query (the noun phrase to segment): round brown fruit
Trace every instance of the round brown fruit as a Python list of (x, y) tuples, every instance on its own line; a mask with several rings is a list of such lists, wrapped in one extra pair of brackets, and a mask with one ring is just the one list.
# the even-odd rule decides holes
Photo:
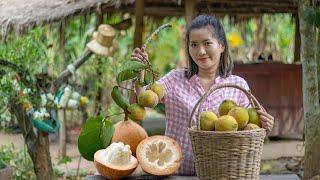
[(138, 97), (138, 104), (144, 107), (154, 108), (158, 103), (159, 99), (158, 100), (158, 95), (154, 92), (151, 90), (148, 90), (141, 92)]
[(138, 145), (137, 150), (137, 158), (140, 165), (143, 170), (153, 175), (160, 176), (167, 176), (172, 174), (176, 172), (180, 165), (182, 160), (182, 154), (181, 149), (179, 145), (176, 141), (171, 138), (165, 136), (161, 136), (157, 135), (158, 136), (152, 136), (145, 139)]
[(136, 121), (141, 121), (145, 118), (146, 112), (145, 108), (136, 103), (132, 104), (128, 107), (129, 114), (128, 116), (131, 120)]
[(111, 143), (116, 142), (122, 142), (129, 145), (133, 155), (135, 156), (136, 152), (136, 149), (139, 143), (144, 139), (148, 137), (148, 136), (145, 130), (138, 124), (133, 121), (129, 120), (123, 120), (125, 121), (121, 121), (115, 124), (115, 130), (112, 138)]

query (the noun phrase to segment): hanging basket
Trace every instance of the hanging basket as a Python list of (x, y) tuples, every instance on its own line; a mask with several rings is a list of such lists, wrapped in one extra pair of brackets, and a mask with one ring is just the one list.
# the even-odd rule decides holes
[[(197, 176), (201, 179), (206, 179), (210, 180), (217, 179), (259, 179), (260, 165), (261, 157), (266, 130), (262, 128), (254, 130), (247, 130), (231, 132), (232, 131), (204, 131), (200, 130), (200, 108), (207, 97), (216, 90), (222, 88), (230, 87), (238, 89), (244, 92), (250, 101), (252, 106), (260, 110), (262, 110), (261, 106), (254, 96), (248, 91), (239, 86), (232, 84), (220, 84), (212, 87), (196, 104), (191, 114), (189, 121), (189, 127), (188, 132), (192, 146), (195, 159), (195, 165)], [(192, 122), (192, 118), (195, 113), (196, 109), (198, 109), (197, 118), (197, 125), (191, 127)]]
[(42, 131), (49, 133), (54, 133), (59, 130), (60, 126), (60, 121), (57, 119), (52, 119), (42, 120), (38, 119), (34, 119), (32, 120), (33, 126)]

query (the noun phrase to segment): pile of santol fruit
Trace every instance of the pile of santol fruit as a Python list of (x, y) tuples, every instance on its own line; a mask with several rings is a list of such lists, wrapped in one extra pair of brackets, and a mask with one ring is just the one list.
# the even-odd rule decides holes
[(200, 117), (200, 129), (206, 131), (229, 131), (248, 130), (257, 129), (261, 127), (261, 123), (259, 117), (259, 116), (255, 108), (246, 108), (238, 106), (234, 101), (226, 99), (219, 106), (219, 113), (220, 117), (217, 116), (214, 112), (210, 111), (205, 111), (201, 112)]

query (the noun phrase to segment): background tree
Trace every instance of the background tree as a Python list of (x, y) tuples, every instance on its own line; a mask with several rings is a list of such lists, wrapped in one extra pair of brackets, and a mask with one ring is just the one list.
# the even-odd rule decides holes
[(315, 176), (320, 174), (320, 155), (319, 151), (320, 147), (320, 135), (319, 130), (320, 126), (319, 119), (320, 121), (319, 102), (318, 83), (319, 79), (317, 71), (317, 64), (319, 64), (319, 59), (316, 59), (317, 42), (316, 33), (316, 27), (314, 22), (310, 18), (315, 11), (316, 10), (311, 1), (307, 0), (299, 0), (299, 18), (300, 22), (301, 44), (301, 58), (303, 73), (303, 102), (304, 110), (305, 132), (305, 158), (304, 156), (305, 163), (304, 174), (303, 179), (310, 179)]

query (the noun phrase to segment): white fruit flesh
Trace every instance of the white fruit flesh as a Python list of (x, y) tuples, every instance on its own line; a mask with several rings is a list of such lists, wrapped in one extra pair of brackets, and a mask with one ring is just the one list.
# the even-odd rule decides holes
[(174, 149), (169, 149), (166, 144), (166, 143), (160, 140), (152, 143), (149, 143), (146, 150), (143, 158), (147, 161), (148, 161), (150, 165), (156, 167), (160, 169), (163, 169), (174, 162), (177, 157), (175, 156), (177, 153), (178, 152), (174, 152), (173, 153)]
[(125, 145), (121, 142), (117, 143), (113, 143), (109, 146), (106, 149), (104, 153), (101, 153), (101, 158), (105, 158), (106, 159), (106, 163), (109, 163), (115, 165), (125, 165), (129, 163), (131, 158), (132, 153), (129, 145)]
[(163, 136), (155, 136), (144, 139), (139, 145), (137, 149), (138, 152), (137, 155), (138, 160), (143, 170), (151, 174), (163, 176), (172, 174), (179, 168), (182, 158), (181, 148), (179, 146), (173, 139)]
[(133, 156), (132, 155), (129, 145), (125, 145), (121, 142), (117, 143), (113, 143), (105, 149), (100, 150), (95, 153), (94, 158), (94, 162), (97, 169), (100, 174), (110, 179), (119, 179), (123, 177), (125, 177), (131, 174), (136, 168), (138, 164), (138, 163), (137, 159)]

